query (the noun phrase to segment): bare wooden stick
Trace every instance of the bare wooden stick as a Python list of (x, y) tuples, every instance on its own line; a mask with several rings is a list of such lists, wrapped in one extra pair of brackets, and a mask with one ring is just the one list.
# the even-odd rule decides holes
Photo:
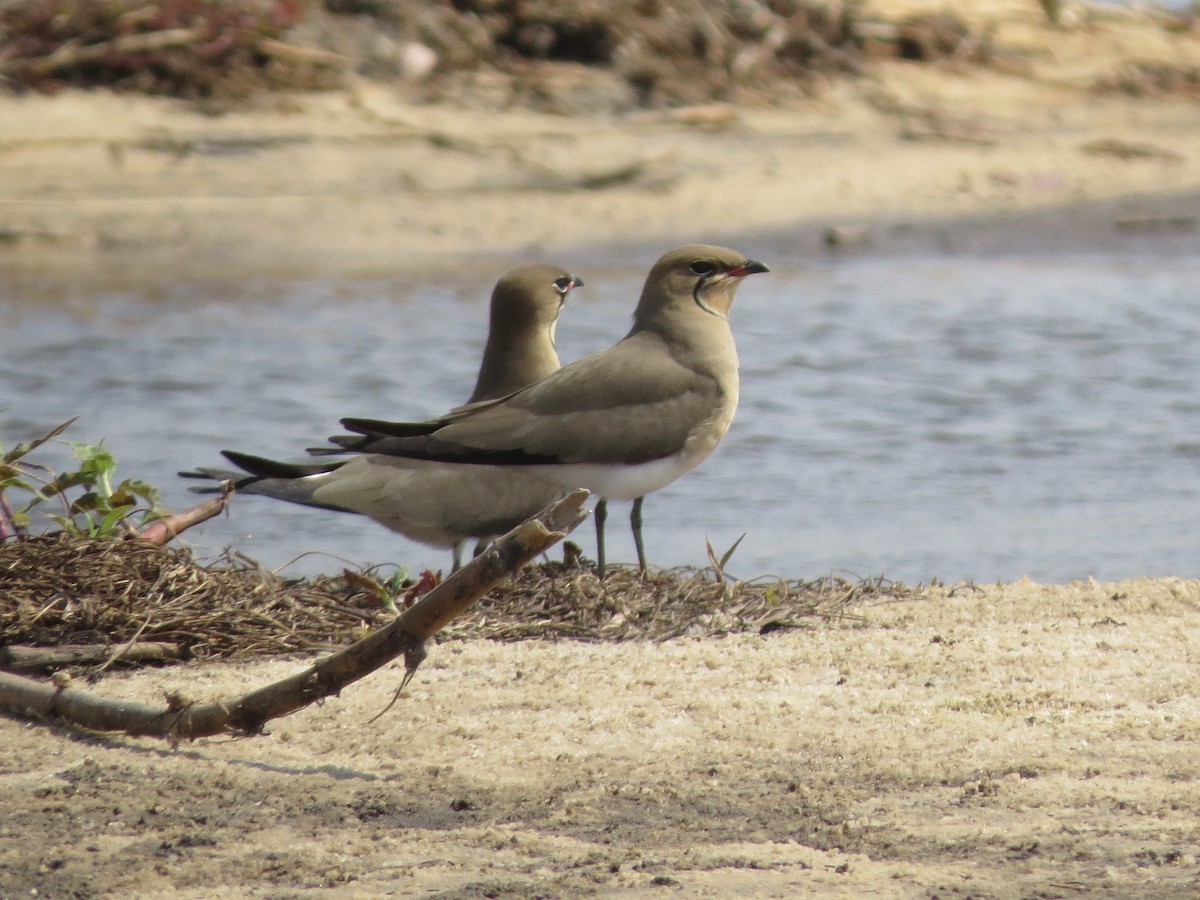
[(168, 694), (166, 708), (102, 698), (66, 685), (60, 687), (0, 671), (0, 708), (54, 718), (87, 729), (161, 737), (172, 742), (223, 733), (258, 734), (269, 719), (286, 715), (338, 691), (403, 654), (409, 678), (424, 657), (424, 642), (507, 575), (551, 547), (587, 517), (582, 507), (589, 493), (579, 489), (521, 525), (495, 543), (493, 547), (441, 583), (390, 624), (375, 631), (349, 647), (288, 678), (233, 699), (196, 705), (175, 694)]
[[(19, 645), (0, 646), (0, 669), (18, 672), (30, 672), (43, 671), (69, 665), (92, 665), (110, 660), (114, 655), (113, 646), (106, 644), (77, 644), (52, 647), (38, 647)], [(175, 643), (155, 641), (136, 641), (119, 648), (119, 660), (126, 662), (143, 662), (177, 660), (182, 656), (179, 646)]]
[(182, 512), (163, 517), (130, 538), (156, 545), (164, 545), (189, 528), (215, 517), (224, 510), (233, 491), (230, 486), (221, 496), (197, 505)]
[(330, 51), (296, 45), (270, 38), (261, 38), (257, 43), (258, 50), (267, 55), (284, 61), (334, 67), (349, 64), (349, 58), (345, 55)]

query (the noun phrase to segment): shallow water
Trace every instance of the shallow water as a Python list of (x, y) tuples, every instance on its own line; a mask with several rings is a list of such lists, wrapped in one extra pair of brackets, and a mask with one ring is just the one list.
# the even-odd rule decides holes
[[(1200, 575), (1195, 543), (1200, 527), (1200, 295), (1200, 259), (1078, 256), (1052, 258), (860, 258), (822, 262), (770, 259), (773, 273), (746, 281), (732, 316), (742, 358), (742, 402), (732, 430), (716, 454), (695, 471), (646, 501), (648, 555), (659, 565), (705, 564), (705, 537), (721, 552), (746, 533), (728, 568), (736, 576), (812, 577), (833, 571), (903, 580), (1115, 579), (1143, 575)], [(420, 419), (462, 401), (472, 386), (486, 321), (485, 292), (455, 284), (397, 281), (210, 286), (91, 295), (85, 287), (37, 298), (0, 293), (0, 439), (7, 447), (73, 415), (82, 417), (65, 437), (105, 443), (117, 454), (121, 471), (164, 487), (164, 504), (178, 510), (196, 501), (177, 469), (220, 464), (224, 446), (289, 459), (336, 431), (340, 415)], [(308, 550), (287, 572), (338, 571), (339, 560), (445, 567), (449, 554), (407, 542), (364, 519), (247, 497), (236, 499), (230, 514), (185, 535), (203, 556), (230, 544), (276, 568)], [(623, 336), (642, 275), (624, 268), (580, 268), (588, 287), (574, 293), (559, 327), (559, 350), (567, 362)], [(614, 504), (608, 525), (611, 558), (633, 559), (624, 504)], [(593, 553), (590, 522), (575, 537)]]

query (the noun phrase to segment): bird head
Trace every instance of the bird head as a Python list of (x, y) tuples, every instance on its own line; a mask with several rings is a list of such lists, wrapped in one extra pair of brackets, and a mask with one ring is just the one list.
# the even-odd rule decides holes
[(711, 245), (691, 244), (672, 250), (660, 258), (648, 275), (635, 320), (652, 315), (658, 310), (688, 308), (706, 315), (726, 318), (732, 305), (738, 284), (745, 275), (770, 271), (766, 265), (731, 249)]

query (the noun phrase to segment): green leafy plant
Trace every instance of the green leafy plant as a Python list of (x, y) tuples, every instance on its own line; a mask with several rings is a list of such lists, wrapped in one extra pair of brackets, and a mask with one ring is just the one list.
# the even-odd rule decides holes
[(27, 459), (30, 453), (61, 434), (75, 422), (74, 417), (40, 437), (0, 454), (0, 540), (27, 539), (33, 510), (44, 503), (57, 503), (62, 513), (47, 513), (47, 517), (68, 534), (81, 537), (106, 538), (136, 532), (131, 519), (140, 515), (138, 525), (144, 525), (165, 513), (159, 506), (159, 491), (144, 481), (128, 478), (116, 482), (116, 458), (101, 444), (60, 441), (71, 448), (78, 465), (75, 470), (56, 474), (47, 467)]

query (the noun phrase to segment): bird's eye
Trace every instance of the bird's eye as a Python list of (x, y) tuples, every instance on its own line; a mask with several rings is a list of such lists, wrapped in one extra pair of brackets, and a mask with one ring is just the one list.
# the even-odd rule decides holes
[(716, 267), (714, 263), (704, 260), (696, 260), (690, 266), (690, 270), (694, 275), (705, 276), (710, 275), (715, 271)]
[(569, 276), (563, 276), (554, 281), (553, 285), (556, 291), (564, 296), (570, 291), (573, 286), (573, 279)]

